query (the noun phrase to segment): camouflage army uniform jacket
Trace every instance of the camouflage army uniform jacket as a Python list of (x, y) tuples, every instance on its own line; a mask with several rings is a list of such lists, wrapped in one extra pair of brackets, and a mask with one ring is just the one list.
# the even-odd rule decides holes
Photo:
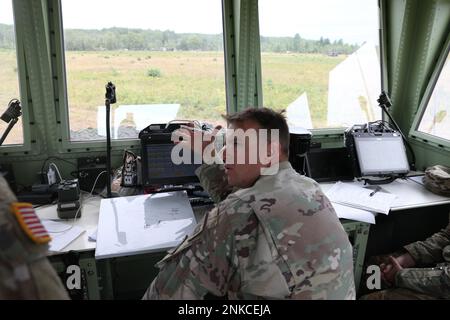
[(409, 289), (438, 298), (450, 299), (450, 222), (447, 227), (424, 241), (418, 241), (403, 247), (413, 257), (418, 267), (423, 266), (437, 265), (436, 267), (430, 268), (408, 268), (400, 270), (396, 276), (396, 286), (403, 288)]
[(69, 299), (67, 293), (57, 274), (47, 259), (48, 245), (35, 243), (29, 238), (21, 227), (18, 221), (12, 212), (11, 205), (17, 201), (14, 195), (9, 188), (4, 178), (0, 174), (0, 300), (7, 299)]
[(430, 265), (440, 263), (446, 261), (450, 262), (450, 256), (446, 256), (446, 253), (450, 252), (450, 222), (446, 228), (436, 233), (424, 241), (418, 241), (408, 245), (404, 247), (413, 258), (418, 265)]
[[(159, 262), (160, 272), (145, 294), (143, 299), (202, 299), (207, 294), (235, 299), (256, 299), (260, 298), (275, 299), (355, 299), (355, 293), (352, 257), (352, 248), (347, 236), (329, 201), (321, 191), (317, 183), (296, 173), (288, 162), (282, 162), (277, 174), (270, 176), (261, 176), (252, 187), (238, 190), (230, 194), (203, 218), (192, 235)], [(223, 199), (230, 190), (226, 183), (223, 168), (217, 165), (207, 166), (203, 164), (198, 173), (201, 182), (215, 200)]]

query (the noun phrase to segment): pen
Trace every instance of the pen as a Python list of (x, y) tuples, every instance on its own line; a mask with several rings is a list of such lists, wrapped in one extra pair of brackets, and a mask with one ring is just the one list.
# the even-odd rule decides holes
[(381, 190), (381, 187), (377, 186), (376, 189), (369, 194), (370, 197), (374, 196), (375, 194), (376, 193)]

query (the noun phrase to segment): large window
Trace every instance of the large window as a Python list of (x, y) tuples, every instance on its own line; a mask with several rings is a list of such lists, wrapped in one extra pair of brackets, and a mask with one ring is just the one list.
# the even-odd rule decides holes
[(447, 54), (445, 62), (430, 96), (426, 104), (425, 109), (419, 124), (418, 131), (435, 136), (439, 138), (450, 140), (450, 54)]
[(259, 0), (261, 45), (263, 101), (265, 106), (276, 109), (286, 109), (289, 125), (310, 128), (319, 128), (346, 127), (351, 125), (381, 119), (381, 112), (376, 101), (381, 91), (379, 47), (379, 24), (377, 0), (347, 0), (343, 1), (329, 0)]
[(111, 81), (116, 85), (117, 104), (112, 105), (111, 118), (111, 136), (116, 139), (136, 138), (139, 131), (153, 123), (164, 123), (176, 119), (198, 120), (214, 124), (222, 123), (221, 114), (226, 114), (224, 58), (222, 28), (222, 6), (220, 0), (199, 0), (195, 1), (175, 0), (109, 0), (83, 1), (62, 0), (67, 96), (69, 112), (70, 140), (75, 141), (104, 139), (106, 133), (104, 100), (106, 82)]
[[(0, 0), (0, 84), (0, 116), (6, 111), (9, 102), (13, 99), (20, 99), (19, 82), (16, 48), (15, 41), (14, 22), (12, 4), (12, 0)], [(22, 121), (20, 117), (19, 120), (12, 129), (3, 143), (3, 145), (12, 144), (23, 144), (23, 138)], [(8, 126), (8, 124), (0, 119), (0, 136), (3, 134)]]

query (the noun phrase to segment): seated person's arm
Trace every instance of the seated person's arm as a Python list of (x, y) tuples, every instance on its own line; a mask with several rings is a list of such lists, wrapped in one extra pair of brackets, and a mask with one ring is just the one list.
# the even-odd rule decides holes
[[(226, 198), (228, 194), (234, 191), (232, 187), (228, 184), (223, 165), (219, 164), (207, 164), (205, 163), (196, 170), (196, 174), (198, 177), (202, 186), (212, 199), (217, 203)], [(214, 140), (216, 134), (221, 127), (217, 126), (212, 133), (205, 132), (191, 127), (184, 127), (176, 131), (176, 135), (180, 137), (181, 141), (177, 141), (174, 143), (181, 143), (188, 147), (194, 154), (201, 155), (202, 160), (205, 161), (202, 157), (206, 154), (205, 150)], [(194, 143), (194, 139), (202, 139), (203, 143)], [(203, 140), (201, 135), (209, 135), (208, 139)], [(215, 155), (215, 150), (211, 153)], [(207, 163), (211, 163), (214, 161), (210, 161)]]
[(450, 244), (450, 222), (447, 227), (439, 232), (433, 235), (424, 241), (418, 241), (405, 246), (403, 248), (407, 251), (397, 257), (389, 257), (388, 260), (380, 264), (383, 278), (388, 283), (393, 284), (395, 281), (397, 273), (404, 268), (410, 268), (422, 265), (430, 265), (445, 261), (444, 260), (443, 253), (443, 249)]
[(429, 265), (438, 263), (444, 261), (443, 255), (443, 251), (444, 247), (450, 245), (450, 222), (447, 227), (436, 233), (424, 241), (418, 241), (408, 245), (404, 247), (412, 257), (417, 264), (425, 265)]
[(235, 269), (231, 257), (233, 255), (232, 251), (234, 247), (232, 243), (234, 235), (223, 225), (219, 228), (214, 227), (208, 228), (204, 222), (208, 220), (208, 214), (200, 225), (199, 224), (193, 235), (187, 239), (177, 248), (170, 254), (157, 264), (161, 268), (159, 273), (146, 292), (143, 299), (204, 299), (207, 294), (211, 294), (218, 297), (225, 296), (228, 290), (228, 286), (231, 278), (235, 273)]
[(221, 201), (227, 197), (230, 193), (234, 191), (232, 187), (228, 183), (225, 173), (223, 165), (215, 164), (210, 165), (204, 164), (195, 171), (197, 175), (203, 188), (207, 191), (213, 201), (217, 203)]

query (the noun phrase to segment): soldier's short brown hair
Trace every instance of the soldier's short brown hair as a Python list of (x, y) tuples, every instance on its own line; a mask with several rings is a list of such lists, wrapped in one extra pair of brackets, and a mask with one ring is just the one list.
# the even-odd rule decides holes
[[(285, 118), (284, 114), (284, 110), (278, 112), (268, 108), (246, 108), (248, 109), (229, 115), (223, 115), (224, 119), (229, 123), (236, 123), (238, 124), (242, 122), (252, 120), (259, 124), (262, 129), (278, 129), (279, 131), (279, 138), (282, 151), (285, 155), (289, 155), (289, 142), (290, 138), (288, 125)], [(269, 138), (270, 136), (270, 130), (269, 131)]]

